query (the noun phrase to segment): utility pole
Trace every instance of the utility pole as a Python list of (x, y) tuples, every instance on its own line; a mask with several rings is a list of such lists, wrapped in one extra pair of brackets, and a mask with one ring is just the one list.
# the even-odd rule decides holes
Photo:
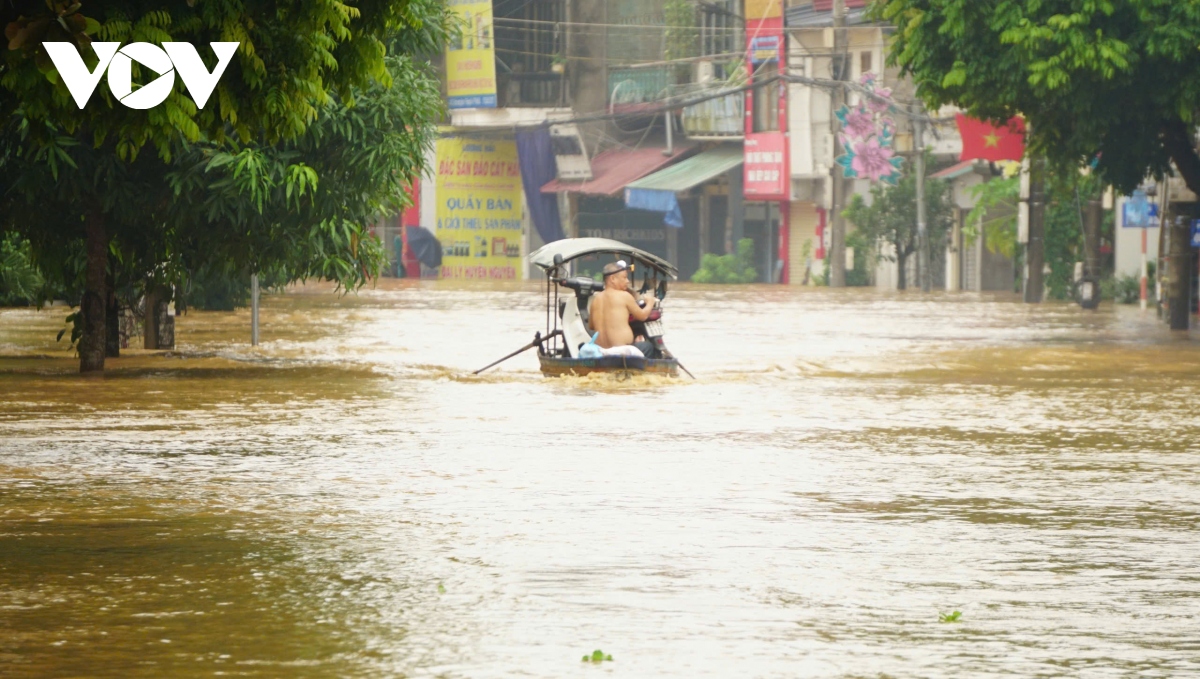
[(1041, 303), (1043, 298), (1044, 258), (1045, 170), (1045, 161), (1043, 157), (1032, 160), (1030, 171), (1028, 218), (1028, 241), (1026, 245), (1026, 274), (1024, 282), (1024, 302), (1029, 303)]
[(927, 227), (925, 183), (924, 132), (925, 123), (924, 115), (919, 103), (914, 108), (914, 115), (913, 119), (914, 131), (916, 212), (918, 244), (918, 259), (921, 291), (928, 294), (931, 290), (931, 273), (930, 269), (931, 257)]
[[(832, 200), (830, 246), (828, 255), (831, 259), (829, 287), (845, 287), (845, 222), (842, 212), (845, 206), (846, 180), (841, 173), (841, 168), (837, 163), (833, 163), (830, 172)], [(846, 33), (845, 0), (833, 0), (833, 52), (831, 60), (833, 79), (840, 81), (845, 80), (848, 73), (848, 37)], [(835, 114), (846, 102), (846, 90), (839, 86), (834, 88), (831, 99), (832, 110)], [(840, 124), (836, 115), (831, 115), (831, 125), (835, 155)]]

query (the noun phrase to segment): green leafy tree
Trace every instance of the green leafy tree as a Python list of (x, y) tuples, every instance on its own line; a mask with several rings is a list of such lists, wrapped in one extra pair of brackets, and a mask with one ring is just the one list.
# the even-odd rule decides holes
[(0, 306), (27, 305), (37, 302), (45, 284), (44, 279), (32, 262), (32, 253), (29, 243), (20, 238), (15, 234), (8, 234), (0, 239)]
[[(1051, 271), (1045, 281), (1049, 298), (1070, 299), (1075, 288), (1075, 263), (1084, 258), (1083, 206), (1087, 196), (1099, 194), (1103, 181), (1094, 175), (1083, 175), (1076, 171), (1050, 176), (1047, 181), (1044, 243), (1045, 263)], [(969, 243), (978, 237), (981, 225), (989, 250), (1010, 257), (1016, 257), (1017, 206), (1019, 202), (1019, 179), (1014, 177), (994, 179), (973, 188), (972, 192), (977, 202), (965, 219), (964, 236)], [(1104, 218), (1111, 224), (1111, 213)]]
[[(199, 266), (202, 252), (234, 253), (226, 231), (211, 229), (208, 236), (194, 213), (181, 216), (176, 203), (201, 182), (166, 181), (174, 170), (196, 169), (197, 153), (207, 153), (202, 174), (218, 175), (231, 165), (223, 190), (226, 199), (251, 203), (208, 212), (226, 216), (225, 224), (260, 244), (290, 225), (287, 247), (236, 251), (264, 270), (290, 253), (287, 271), (301, 275), (322, 275), (352, 286), (363, 280), (371, 254), (349, 223), (358, 209), (344, 210), (337, 219), (328, 217), (335, 203), (321, 199), (317, 186), (333, 186), (344, 177), (329, 164), (327, 182), (308, 165), (265, 150), (284, 144), (296, 159), (304, 154), (301, 138), (322, 114), (352, 107), (355, 97), (376, 85), (411, 95), (413, 103), (396, 108), (390, 125), (410, 131), (409, 149), (419, 148), (437, 114), (427, 103), (437, 85), (427, 64), (410, 58), (388, 64), (386, 57), (436, 54), (452, 25), (443, 2), (436, 0), (365, 0), (352, 4), (329, 0), (258, 2), (248, 0), (122, 1), (88, 4), (28, 0), (0, 4), (0, 19), (9, 42), (0, 74), (0, 177), (11, 189), (0, 198), (0, 229), (27, 236), (40, 262), (66, 261), (81, 248), (84, 256), (80, 370), (102, 370), (113, 267), (139, 269), (150, 278), (173, 275), (171, 269), (191, 259)], [(197, 109), (179, 81), (163, 105), (144, 111), (116, 104), (103, 78), (86, 109), (77, 108), (40, 44), (45, 40), (74, 41), (90, 68), (97, 63), (89, 45), (92, 40), (197, 43), (210, 68), (215, 61), (204, 46), (215, 41), (239, 41), (238, 51), (205, 108)], [(305, 209), (301, 219), (283, 219), (274, 206), (277, 194)], [(393, 167), (398, 182), (410, 180), (420, 154)], [(343, 148), (328, 157), (353, 163), (353, 149)], [(348, 135), (326, 131), (327, 139), (349, 141)], [(335, 255), (349, 251), (353, 265)], [(135, 63), (135, 85), (144, 78)], [(343, 118), (343, 126), (367, 123)], [(375, 204), (387, 203), (371, 190)], [(158, 153), (141, 153), (148, 144)]]
[(965, 218), (963, 228), (964, 240), (969, 244), (974, 242), (980, 235), (984, 235), (987, 246), (990, 251), (1012, 258), (1017, 257), (1017, 213), (1019, 202), (1019, 176), (1005, 178), (1001, 177), (991, 179), (972, 187), (971, 192), (975, 205)]
[[(916, 81), (918, 93), (930, 107), (953, 103), (978, 118), (1000, 121), (1021, 113), (1029, 123), (1029, 141), (1035, 153), (1044, 154), (1061, 175), (1099, 158), (1097, 171), (1102, 180), (1128, 193), (1149, 175), (1164, 176), (1173, 162), (1189, 188), (1200, 195), (1200, 160), (1193, 141), (1200, 103), (1200, 2), (1159, 0), (876, 0), (873, 11), (897, 27), (889, 58)], [(1187, 312), (1172, 308), (1172, 328), (1187, 328)], [(1182, 225), (1172, 229), (1173, 243), (1185, 248), (1186, 233)], [(1182, 294), (1184, 281), (1176, 276), (1172, 298)]]
[[(696, 23), (696, 4), (688, 0), (666, 0), (663, 9), (666, 26), (664, 34), (665, 51), (664, 58), (669, 61), (692, 58), (699, 54), (700, 32)], [(673, 69), (677, 83), (686, 82), (690, 76), (691, 68), (690, 63), (674, 64)]]
[[(859, 194), (855, 194), (843, 214), (854, 225), (857, 232), (862, 234), (862, 243), (872, 247), (881, 242), (892, 245), (891, 254), (877, 251), (870, 261), (886, 260), (896, 262), (898, 270), (898, 288), (905, 289), (909, 257), (917, 252), (916, 176), (910, 173), (905, 175), (895, 186), (876, 184), (872, 186), (870, 204)], [(946, 235), (954, 223), (949, 183), (927, 178), (925, 183), (927, 228), (931, 253), (944, 246)]]
[(752, 283), (758, 280), (758, 275), (753, 263), (754, 257), (754, 243), (752, 239), (744, 238), (738, 241), (736, 254), (720, 255), (709, 253), (702, 257), (701, 266), (692, 277), (692, 281), (698, 283), (725, 284), (739, 284)]

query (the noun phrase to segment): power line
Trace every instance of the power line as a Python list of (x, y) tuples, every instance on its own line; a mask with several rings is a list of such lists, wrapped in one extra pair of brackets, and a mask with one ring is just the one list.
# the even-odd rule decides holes
[[(625, 29), (633, 28), (660, 31), (668, 26), (663, 18), (663, 23), (643, 25), (627, 23), (575, 22), (528, 19), (516, 17), (494, 17), (492, 21), (517, 24), (543, 24), (555, 26), (574, 27), (620, 28)], [(742, 26), (717, 27), (688, 26), (672, 28), (686, 28), (698, 32), (702, 30), (711, 31), (724, 31), (735, 32), (744, 30)], [(718, 10), (720, 13), (727, 14), (736, 18), (741, 18), (734, 14)]]
[[(719, 89), (707, 94), (696, 96), (685, 96), (680, 98), (668, 97), (651, 106), (644, 107), (635, 112), (602, 112), (579, 115), (569, 118), (542, 121), (525, 125), (513, 125), (513, 129), (548, 126), (560, 124), (575, 124), (658, 115), (665, 112), (687, 107), (707, 101), (746, 92), (780, 82), (805, 85), (821, 89), (832, 90), (842, 88), (853, 90), (864, 95), (884, 99), (874, 94), (864, 87), (855, 83), (837, 80), (786, 75), (776, 75), (759, 81), (736, 87)], [(929, 124), (942, 125), (953, 122), (954, 118), (935, 118), (922, 114), (916, 114), (897, 106), (889, 112), (910, 120), (919, 119)], [(463, 131), (447, 132), (447, 134), (462, 134)]]

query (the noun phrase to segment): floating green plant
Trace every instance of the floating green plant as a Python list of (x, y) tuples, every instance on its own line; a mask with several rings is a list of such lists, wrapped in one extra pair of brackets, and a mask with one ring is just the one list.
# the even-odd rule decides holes
[(443, 584), (439, 582), (437, 588), (438, 593), (440, 594), (444, 594), (446, 593), (446, 589)]
[(949, 614), (943, 613), (939, 613), (939, 621), (943, 623), (951, 623), (959, 621), (962, 614), (956, 610)]
[(605, 661), (613, 661), (613, 656), (604, 654), (599, 648), (590, 655), (586, 655), (582, 656), (582, 662), (588, 662), (599, 663)]

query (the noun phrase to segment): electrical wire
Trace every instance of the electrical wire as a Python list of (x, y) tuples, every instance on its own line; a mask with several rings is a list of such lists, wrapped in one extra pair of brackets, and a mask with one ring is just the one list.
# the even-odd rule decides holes
[[(497, 22), (527, 24), (546, 24), (573, 27), (578, 26), (608, 28), (637, 29), (653, 30), (659, 32), (668, 27), (666, 23), (658, 24), (621, 24), (586, 22), (575, 22), (540, 20), (511, 17), (494, 17), (492, 21)], [(718, 30), (733, 32), (743, 30), (740, 26), (732, 26), (727, 28), (723, 27)], [(701, 26), (691, 27), (698, 33), (702, 30)], [(703, 30), (716, 31), (717, 27), (703, 29)]]
[[(573, 117), (520, 125), (512, 125), (513, 129), (520, 128), (533, 128), (561, 124), (597, 122), (655, 115), (715, 99), (746, 92), (762, 87), (770, 86), (778, 82), (807, 85), (812, 87), (831, 91), (840, 88), (850, 89), (867, 96), (879, 97), (863, 86), (846, 81), (787, 75), (778, 75), (736, 87), (722, 89), (698, 96), (668, 97), (652, 106), (640, 109), (636, 113), (610, 112), (608, 107), (600, 112), (577, 115)], [(954, 118), (936, 118), (923, 114), (914, 113), (899, 107), (894, 107), (891, 113), (912, 120), (920, 119), (930, 125), (944, 125), (954, 122)], [(461, 134), (462, 130), (443, 134)]]

